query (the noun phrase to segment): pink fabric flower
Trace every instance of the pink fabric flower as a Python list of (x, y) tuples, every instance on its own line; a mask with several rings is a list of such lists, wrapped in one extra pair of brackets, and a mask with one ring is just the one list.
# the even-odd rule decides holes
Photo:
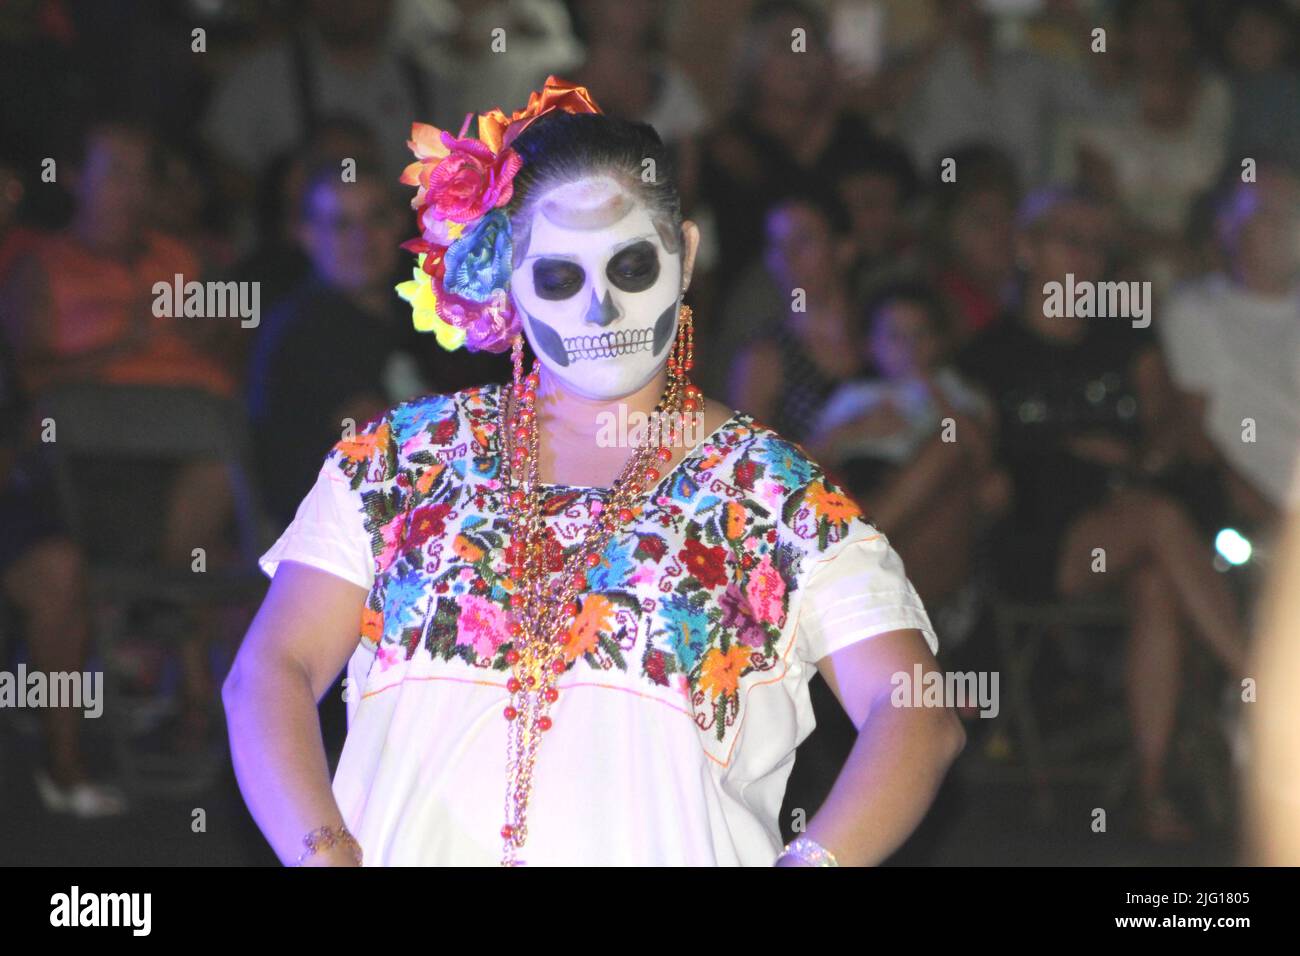
[(496, 604), (476, 595), (461, 595), (459, 599), (460, 613), (457, 623), (456, 645), (471, 645), (479, 657), (492, 657), (501, 643), (505, 640), (507, 632), (506, 612)]
[(381, 673), (388, 670), (392, 666), (398, 663), (401, 659), (402, 655), (397, 647), (389, 645), (381, 645), (378, 649), (377, 654), (381, 667)]
[(457, 139), (446, 131), (441, 134), (441, 142), (448, 150), (448, 155), (432, 166), (427, 165), (420, 175), (421, 184), (426, 186), (425, 196), (435, 217), (464, 223), (476, 220), (492, 209), (508, 204), (513, 192), (512, 180), (523, 162), (518, 154), (509, 148), (497, 155), (487, 146), (473, 138)]
[(783, 600), (786, 592), (785, 582), (770, 560), (770, 555), (765, 555), (751, 573), (746, 588), (746, 595), (758, 619), (763, 622), (770, 622), (779, 626), (784, 616)]

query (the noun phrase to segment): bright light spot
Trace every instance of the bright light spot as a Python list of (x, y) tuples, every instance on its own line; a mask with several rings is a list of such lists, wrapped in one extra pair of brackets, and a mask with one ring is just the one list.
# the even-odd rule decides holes
[(1233, 565), (1241, 565), (1250, 560), (1252, 553), (1251, 542), (1234, 529), (1230, 528), (1224, 528), (1218, 533), (1215, 540), (1216, 551), (1228, 562)]

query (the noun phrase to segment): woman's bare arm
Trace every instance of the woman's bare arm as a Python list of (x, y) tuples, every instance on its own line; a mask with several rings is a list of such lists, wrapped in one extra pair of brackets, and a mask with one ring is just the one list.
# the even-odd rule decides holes
[(807, 836), (834, 852), (842, 866), (878, 865), (907, 839), (925, 816), (952, 762), (965, 746), (965, 731), (955, 713), (946, 707), (897, 707), (891, 701), (896, 673), (912, 681), (918, 662), (923, 672), (942, 671), (919, 630), (909, 629), (889, 632), (848, 645), (817, 662), (817, 667), (859, 731), (854, 747), (824, 803), (807, 824)]
[[(367, 591), (358, 585), (314, 567), (287, 560), (279, 564), (268, 593), (249, 628), (223, 688), (233, 763), (240, 789), (254, 819), (281, 861), (290, 865), (303, 853), (302, 836), (321, 826), (344, 822), (333, 795), (316, 707), (359, 643), (361, 615)], [(313, 864), (352, 863), (345, 849), (338, 848), (309, 858)]]

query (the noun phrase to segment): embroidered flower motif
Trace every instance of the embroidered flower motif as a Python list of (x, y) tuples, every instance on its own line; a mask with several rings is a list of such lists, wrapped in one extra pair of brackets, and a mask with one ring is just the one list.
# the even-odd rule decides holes
[(361, 636), (377, 644), (383, 636), (383, 612), (372, 610), (369, 606), (365, 606), (362, 611), (361, 626)]
[(594, 591), (609, 590), (621, 587), (633, 570), (633, 559), (620, 545), (619, 541), (617, 537), (611, 539), (601, 556), (599, 563), (587, 571), (588, 587)]
[(368, 433), (364, 431), (351, 440), (341, 440), (332, 447), (337, 450), (348, 460), (354, 462), (369, 462), (377, 456), (384, 454), (391, 437), (390, 425), (386, 422)]
[(570, 628), (564, 646), (564, 653), (567, 660), (572, 661), (597, 649), (600, 633), (611, 629), (615, 609), (612, 603), (603, 595), (591, 594), (584, 600), (580, 611)]
[(718, 546), (707, 546), (694, 539), (688, 539), (678, 554), (678, 560), (683, 563), (691, 574), (706, 588), (719, 587), (727, 582), (726, 558), (727, 550)]
[(759, 621), (746, 593), (733, 582), (727, 588), (718, 600), (722, 611), (722, 626), (735, 630), (737, 640), (751, 647), (762, 648), (766, 642), (767, 633)]
[[(481, 560), (484, 555), (483, 549), (475, 545), (462, 534), (455, 536), (453, 544), (453, 550), (462, 559), (472, 564)], [(466, 567), (465, 571), (472, 571)]]
[(380, 664), (381, 673), (387, 671), (388, 669), (401, 661), (402, 655), (396, 646), (386, 644), (379, 647), (377, 651), (377, 658)]
[(861, 510), (853, 500), (843, 493), (827, 488), (823, 481), (819, 480), (811, 483), (808, 487), (805, 498), (818, 517), (836, 524), (841, 524), (861, 515)]
[[(804, 459), (798, 447), (741, 424), (723, 432), (715, 444), (725, 450), (707, 486), (741, 488), (738, 476), (746, 467), (752, 480), (734, 499), (700, 490), (699, 458), (675, 470), (637, 527), (612, 539), (596, 564), (586, 569), (589, 588), (566, 635), (566, 663), (595, 653), (604, 667), (634, 671), (659, 694), (681, 693), (711, 754), (726, 761), (731, 739), (743, 722), (747, 682), (779, 668), (792, 635), (782, 631), (801, 572), (827, 544), (828, 531), (860, 520), (857, 505)], [(397, 667), (421, 650), (450, 665), (494, 660), (509, 637), (509, 533), (502, 486), (492, 478), (499, 455), (494, 438), (457, 445), (457, 436), (497, 422), (499, 389), (487, 386), (448, 397), (430, 396), (397, 407), (333, 460), (359, 492), (376, 565), (376, 608), (365, 605), (361, 631), (383, 649), (379, 667)], [(578, 517), (584, 507), (594, 513), (600, 498), (570, 489), (547, 493), (544, 511), (544, 565), (558, 572), (584, 525)], [(808, 482), (787, 491), (784, 483), (807, 472)], [(384, 468), (356, 466), (383, 460)]]
[(404, 626), (415, 621), (418, 616), (418, 609), (425, 596), (424, 578), (416, 571), (408, 571), (402, 575), (393, 577), (389, 582), (385, 591), (384, 640), (391, 643), (400, 643)]
[(473, 594), (459, 596), (458, 602), (460, 611), (457, 621), (456, 645), (471, 645), (479, 658), (489, 658), (495, 655), (497, 649), (505, 640), (507, 633), (507, 616), (505, 610), (497, 604)]
[(407, 548), (416, 548), (421, 546), (432, 537), (438, 537), (444, 534), (446, 529), (445, 519), (451, 510), (451, 505), (445, 501), (416, 508), (411, 517), (411, 522), (406, 541)]
[(779, 481), (787, 493), (802, 487), (808, 483), (812, 476), (812, 468), (806, 457), (788, 442), (774, 439), (770, 443), (770, 456), (768, 470), (769, 477)]
[(765, 623), (769, 622), (779, 626), (784, 618), (785, 608), (784, 600), (786, 592), (785, 580), (773, 565), (769, 555), (764, 555), (757, 567), (751, 571), (746, 589), (746, 595), (759, 620)]
[(747, 526), (747, 512), (743, 505), (738, 502), (733, 501), (725, 503), (724, 512), (724, 535), (728, 541), (735, 541), (743, 535)]
[(702, 665), (699, 686), (714, 698), (729, 697), (737, 692), (742, 671), (749, 665), (751, 651), (746, 646), (734, 643), (726, 653), (715, 647), (710, 649)]
[(702, 608), (693, 604), (687, 595), (672, 594), (662, 602), (662, 613), (667, 625), (670, 644), (684, 669), (691, 670), (704, 652), (707, 643), (708, 619)]

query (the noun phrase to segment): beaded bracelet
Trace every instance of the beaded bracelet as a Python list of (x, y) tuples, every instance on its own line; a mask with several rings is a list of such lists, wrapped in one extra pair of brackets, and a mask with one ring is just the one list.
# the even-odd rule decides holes
[(812, 866), (827, 867), (839, 867), (838, 861), (832, 853), (812, 839), (805, 836), (799, 836), (784, 847), (781, 856), (792, 855), (802, 860)]
[(343, 824), (336, 827), (322, 826), (306, 834), (303, 839), (306, 849), (298, 859), (296, 865), (301, 867), (307, 858), (324, 849), (329, 849), (341, 844), (350, 847), (358, 866), (362, 865), (363, 856), (361, 846)]

